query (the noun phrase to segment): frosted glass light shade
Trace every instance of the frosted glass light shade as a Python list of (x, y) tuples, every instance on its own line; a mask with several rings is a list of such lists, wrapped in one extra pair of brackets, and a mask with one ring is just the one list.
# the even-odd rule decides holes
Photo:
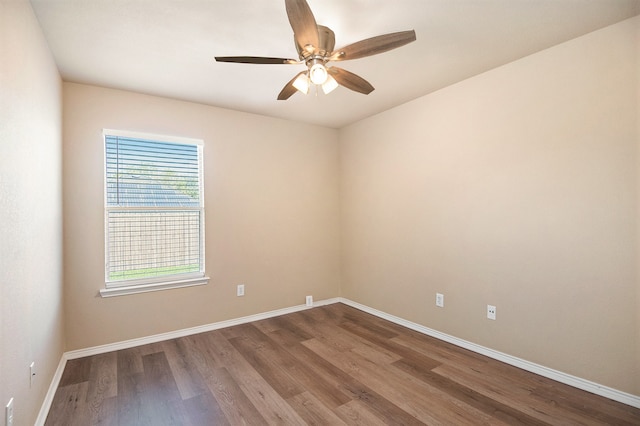
[(323, 85), (327, 79), (328, 75), (326, 68), (321, 63), (317, 63), (311, 67), (309, 73), (311, 82), (317, 85)]
[(300, 74), (294, 81), (292, 85), (299, 91), (305, 94), (307, 94), (309, 89), (310, 84), (309, 83), (309, 79), (306, 73), (304, 74)]
[(324, 84), (322, 84), (323, 93), (328, 94), (334, 90), (338, 87), (338, 84), (336, 80), (330, 75), (328, 75)]

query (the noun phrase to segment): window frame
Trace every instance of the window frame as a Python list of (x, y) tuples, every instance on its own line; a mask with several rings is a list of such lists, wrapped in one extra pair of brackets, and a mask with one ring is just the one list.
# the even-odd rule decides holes
[[(200, 139), (109, 129), (103, 129), (102, 135), (103, 141), (103, 168), (104, 212), (104, 278), (105, 286), (100, 291), (101, 297), (108, 297), (195, 286), (208, 284), (209, 278), (205, 272), (206, 267), (205, 246), (205, 214), (204, 191), (204, 141)], [(165, 143), (182, 144), (196, 146), (198, 151), (199, 201), (199, 208), (171, 207), (134, 207), (108, 206), (107, 164), (107, 137), (120, 137)], [(186, 210), (199, 212), (200, 271), (167, 275), (155, 277), (115, 280), (109, 280), (109, 213), (121, 211), (155, 211), (163, 212)]]

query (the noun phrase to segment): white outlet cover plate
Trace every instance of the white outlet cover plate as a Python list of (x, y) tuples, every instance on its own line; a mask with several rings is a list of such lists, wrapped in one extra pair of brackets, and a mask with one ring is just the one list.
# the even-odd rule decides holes
[(488, 318), (492, 320), (496, 320), (496, 307), (492, 305), (487, 305), (487, 318)]
[(35, 380), (35, 374), (36, 376), (35, 367), (35, 361), (33, 361), (30, 365), (30, 386), (32, 386)]
[(436, 293), (436, 306), (440, 307), (444, 307), (444, 295), (440, 293)]
[(13, 424), (13, 406), (14, 398), (11, 398), (7, 404), (6, 407), (5, 414), (5, 425), (8, 426), (12, 426)]

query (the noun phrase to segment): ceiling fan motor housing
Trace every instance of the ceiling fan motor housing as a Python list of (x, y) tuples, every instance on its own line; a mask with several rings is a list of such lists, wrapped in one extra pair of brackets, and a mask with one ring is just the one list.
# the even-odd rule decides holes
[(317, 25), (318, 33), (319, 46), (301, 46), (296, 40), (295, 43), (300, 59), (306, 61), (312, 58), (322, 57), (323, 59), (331, 54), (335, 46), (335, 34), (331, 29), (325, 26)]

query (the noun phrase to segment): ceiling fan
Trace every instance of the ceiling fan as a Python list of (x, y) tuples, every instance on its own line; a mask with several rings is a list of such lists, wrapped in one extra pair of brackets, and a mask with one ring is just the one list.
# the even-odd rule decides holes
[(402, 46), (416, 40), (416, 35), (414, 30), (391, 33), (362, 40), (335, 50), (335, 33), (329, 28), (316, 23), (314, 16), (306, 0), (285, 0), (286, 10), (293, 32), (299, 59), (290, 59), (267, 57), (243, 56), (234, 56), (214, 57), (219, 62), (226, 62), (256, 64), (306, 64), (307, 70), (300, 72), (286, 84), (278, 96), (278, 100), (286, 100), (297, 91), (307, 94), (311, 83), (321, 87), (326, 95), (340, 85), (354, 91), (365, 94), (370, 93), (375, 89), (369, 82), (355, 74), (335, 66), (327, 67), (329, 62), (357, 59), (385, 52)]

